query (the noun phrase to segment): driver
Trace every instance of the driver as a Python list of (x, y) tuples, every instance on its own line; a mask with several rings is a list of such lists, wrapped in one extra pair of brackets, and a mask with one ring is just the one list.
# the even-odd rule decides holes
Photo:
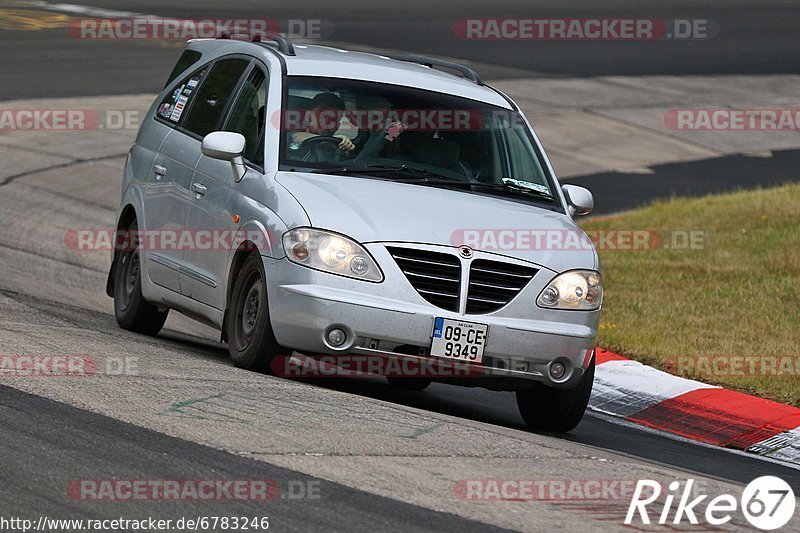
[(292, 143), (298, 145), (308, 139), (320, 136), (329, 136), (342, 140), (337, 147), (346, 152), (354, 151), (355, 145), (346, 135), (333, 135), (339, 128), (342, 115), (346, 108), (343, 101), (333, 93), (320, 93), (312, 99), (310, 108), (306, 114), (306, 129), (302, 132), (296, 132), (292, 134)]

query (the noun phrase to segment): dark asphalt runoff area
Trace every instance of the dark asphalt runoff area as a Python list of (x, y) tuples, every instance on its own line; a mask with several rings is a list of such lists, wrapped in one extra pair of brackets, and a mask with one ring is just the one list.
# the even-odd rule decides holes
[(800, 181), (800, 150), (783, 150), (773, 152), (771, 157), (764, 157), (739, 154), (710, 159), (653, 166), (650, 174), (630, 174), (613, 172), (568, 178), (560, 181), (586, 187), (591, 191), (596, 201), (592, 216), (609, 214), (639, 207), (658, 199), (687, 196), (694, 197), (746, 189), (774, 187), (787, 183)]

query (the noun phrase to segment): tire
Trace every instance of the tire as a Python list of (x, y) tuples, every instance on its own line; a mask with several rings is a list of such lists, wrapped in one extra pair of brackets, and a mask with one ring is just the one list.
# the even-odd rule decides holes
[(270, 373), (270, 363), (278, 356), (286, 352), (278, 343), (272, 329), (269, 313), (266, 289), (266, 279), (262, 261), (258, 253), (253, 253), (245, 261), (237, 275), (230, 301), (226, 326), (229, 351), (232, 360), (237, 367), (263, 373)]
[[(114, 278), (114, 308), (117, 321), (121, 328), (135, 332), (150, 335), (156, 335), (162, 328), (168, 316), (169, 310), (159, 311), (156, 307), (145, 300), (141, 291), (141, 283), (140, 254), (137, 241), (132, 239), (130, 249), (117, 251), (117, 256), (113, 274)], [(135, 219), (127, 229), (132, 233), (139, 228)]]
[(415, 391), (421, 391), (427, 388), (431, 383), (431, 381), (423, 378), (413, 378), (391, 377), (387, 377), (389, 384), (395, 387), (406, 390)]
[(558, 389), (537, 383), (533, 388), (517, 391), (517, 403), (523, 419), (530, 428), (536, 431), (559, 433), (565, 433), (575, 428), (581, 420), (586, 410), (591, 394), (595, 371), (595, 361), (592, 357), (592, 361), (576, 387), (569, 389)]

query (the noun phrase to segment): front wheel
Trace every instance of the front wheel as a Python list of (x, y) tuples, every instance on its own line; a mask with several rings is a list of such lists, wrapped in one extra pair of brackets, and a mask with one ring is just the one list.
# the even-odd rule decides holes
[(283, 352), (274, 335), (269, 316), (264, 268), (260, 256), (254, 252), (245, 261), (236, 278), (228, 311), (229, 315), (226, 326), (229, 351), (231, 358), (236, 366), (245, 369), (265, 373), (269, 372), (272, 360)]
[(576, 387), (569, 389), (558, 389), (537, 383), (533, 388), (517, 391), (517, 402), (520, 413), (528, 426), (537, 431), (562, 433), (567, 432), (575, 428), (583, 417), (589, 402), (595, 373), (595, 361), (593, 356), (590, 364)]
[[(159, 311), (156, 307), (145, 300), (141, 291), (141, 256), (137, 239), (130, 239), (130, 245), (126, 249), (118, 251), (113, 273), (114, 287), (114, 305), (115, 315), (119, 326), (124, 329), (149, 335), (156, 335), (162, 328), (167, 318), (169, 310)], [(135, 235), (138, 227), (136, 220), (127, 228), (131, 235)]]

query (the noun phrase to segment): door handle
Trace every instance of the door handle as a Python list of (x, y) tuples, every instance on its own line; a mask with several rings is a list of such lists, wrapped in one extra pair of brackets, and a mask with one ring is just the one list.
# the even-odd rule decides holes
[(154, 167), (155, 174), (158, 176), (164, 176), (167, 172), (167, 170), (165, 166), (155, 164)]
[(199, 195), (205, 195), (207, 191), (207, 188), (203, 185), (199, 183), (193, 183), (192, 186), (192, 190)]

